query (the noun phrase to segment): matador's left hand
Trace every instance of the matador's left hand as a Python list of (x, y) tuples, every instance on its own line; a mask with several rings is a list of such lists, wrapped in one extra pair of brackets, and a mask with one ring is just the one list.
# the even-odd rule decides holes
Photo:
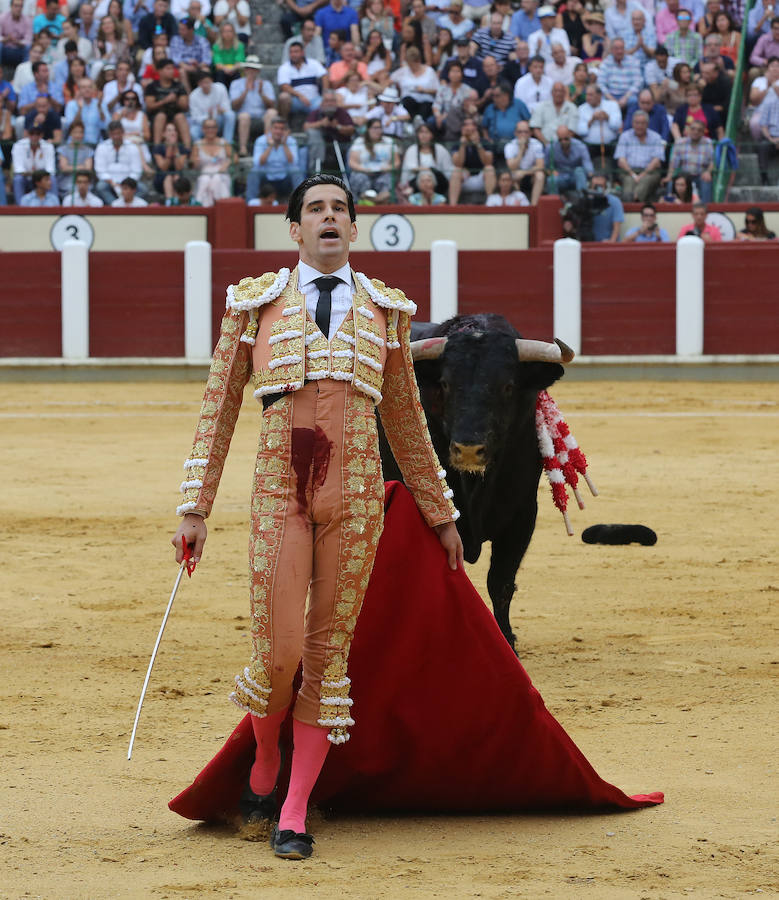
[(433, 527), (436, 533), (442, 546), (447, 554), (449, 567), (453, 570), (463, 566), (463, 546), (455, 522), (449, 522)]

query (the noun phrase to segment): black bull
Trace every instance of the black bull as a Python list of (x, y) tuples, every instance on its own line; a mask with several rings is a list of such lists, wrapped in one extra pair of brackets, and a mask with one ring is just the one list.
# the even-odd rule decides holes
[[(537, 512), (537, 488), (543, 465), (536, 438), (535, 411), (538, 392), (550, 386), (565, 373), (561, 364), (540, 360), (558, 357), (570, 362), (574, 354), (566, 346), (517, 341), (520, 335), (505, 318), (491, 313), (472, 316), (458, 316), (439, 325), (423, 323), (412, 327), (416, 375), (431, 437), (454, 495), (453, 500), (461, 515), (457, 522), (467, 563), (477, 562), (483, 542), (490, 541), (493, 549), (486, 583), (498, 625), (511, 646), (516, 649), (515, 637), (509, 622), (510, 603), (516, 588), (515, 577), (534, 531)], [(385, 437), (380, 430), (381, 456), (385, 480), (403, 480)], [(438, 347), (431, 352), (420, 349), (428, 344)], [(446, 337), (446, 342), (428, 339)], [(520, 361), (534, 356), (536, 361)]]

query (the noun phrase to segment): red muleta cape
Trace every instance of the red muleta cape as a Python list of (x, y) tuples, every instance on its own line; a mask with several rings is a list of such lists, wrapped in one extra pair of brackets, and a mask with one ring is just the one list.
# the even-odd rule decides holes
[[(330, 751), (312, 797), (313, 803), (330, 809), (355, 812), (408, 811), (474, 813), (561, 809), (571, 810), (632, 809), (663, 803), (662, 792), (629, 796), (602, 779), (551, 714), (499, 630), (492, 615), (462, 569), (452, 573), (435, 533), (425, 525), (408, 490), (395, 481), (386, 485), (386, 521), (371, 579), (354, 637), (349, 662), (355, 724), (349, 742)], [(186, 818), (209, 821), (234, 821), (238, 799), (254, 757), (254, 737), (248, 714), (192, 784), (169, 803), (170, 809)], [(290, 715), (283, 731), (285, 741), (291, 738)], [(285, 792), (289, 771), (283, 774), (280, 794)]]

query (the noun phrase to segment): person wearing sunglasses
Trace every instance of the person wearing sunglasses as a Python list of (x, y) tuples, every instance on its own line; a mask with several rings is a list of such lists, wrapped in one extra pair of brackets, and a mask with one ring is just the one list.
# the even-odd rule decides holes
[(677, 29), (669, 34), (664, 42), (670, 54), (694, 67), (703, 55), (703, 40), (700, 34), (693, 29), (692, 14), (688, 9), (680, 8), (676, 14)]
[(763, 211), (758, 207), (749, 207), (745, 214), (745, 227), (737, 235), (737, 240), (744, 241), (763, 241), (776, 239), (776, 234), (766, 227)]

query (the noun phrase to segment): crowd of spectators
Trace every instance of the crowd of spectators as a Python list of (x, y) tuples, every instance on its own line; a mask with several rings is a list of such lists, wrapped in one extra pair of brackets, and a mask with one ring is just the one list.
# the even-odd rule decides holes
[(711, 201), (718, 146), (723, 136), (740, 41), (749, 41), (752, 120), (764, 181), (772, 157), (779, 153), (779, 18), (760, 0), (744, 23), (744, 0), (613, 0), (602, 8), (575, 0), (539, 6), (538, 0), (495, 0), (492, 5), (469, 0), (280, 0), (282, 61), (273, 77), (262, 77), (265, 64), (251, 46), (251, 9), (243, 0), (149, 0), (0, 0), (0, 128), (4, 157), (0, 204), (141, 206), (148, 202), (206, 205), (239, 193), (252, 203), (281, 203), (309, 171), (345, 172), (358, 199), (365, 203), (533, 205), (544, 192), (565, 194), (603, 187), (604, 196), (648, 203), (685, 185), (690, 200)]

